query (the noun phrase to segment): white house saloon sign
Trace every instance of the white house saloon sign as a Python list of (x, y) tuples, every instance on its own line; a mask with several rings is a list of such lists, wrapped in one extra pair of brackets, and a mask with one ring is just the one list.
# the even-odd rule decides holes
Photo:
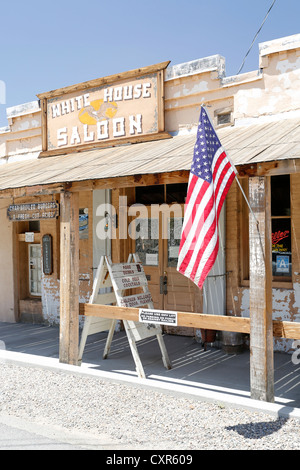
[(37, 95), (41, 101), (43, 138), (43, 156), (58, 154), (101, 146), (116, 145), (127, 142), (132, 142), (169, 137), (164, 131), (164, 70), (169, 62), (159, 64), (99, 79)]

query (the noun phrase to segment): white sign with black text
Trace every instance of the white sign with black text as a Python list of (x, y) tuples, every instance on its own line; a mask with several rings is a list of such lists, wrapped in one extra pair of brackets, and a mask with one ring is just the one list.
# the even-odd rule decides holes
[(150, 323), (158, 324), (162, 325), (177, 326), (177, 312), (173, 311), (159, 310), (142, 308), (140, 309), (139, 310), (139, 322)]

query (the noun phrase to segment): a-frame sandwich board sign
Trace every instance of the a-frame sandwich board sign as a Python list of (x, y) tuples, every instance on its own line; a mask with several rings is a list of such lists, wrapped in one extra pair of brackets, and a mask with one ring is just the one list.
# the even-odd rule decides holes
[[(116, 302), (119, 307), (145, 307), (153, 309), (153, 303), (151, 294), (148, 288), (148, 282), (143, 267), (136, 254), (130, 254), (127, 263), (119, 263), (113, 264), (110, 258), (106, 256), (101, 258), (94, 284), (90, 303), (95, 303), (106, 304)], [(162, 330), (160, 325), (123, 320), (126, 333), (139, 377), (146, 378), (137, 348), (136, 342), (146, 338), (156, 336), (161, 350), (163, 363), (167, 369), (171, 369), (171, 363), (169, 359), (162, 334)], [(103, 358), (106, 358), (109, 352), (116, 324), (116, 320), (91, 317), (87, 317), (87, 322), (84, 326), (80, 348), (80, 360), (82, 356), (87, 336), (90, 334), (109, 329), (108, 336), (104, 352)], [(112, 285), (113, 289), (111, 297), (104, 297), (108, 294), (98, 294), (99, 287), (107, 287)], [(142, 287), (142, 293), (125, 296), (124, 291), (138, 287)]]

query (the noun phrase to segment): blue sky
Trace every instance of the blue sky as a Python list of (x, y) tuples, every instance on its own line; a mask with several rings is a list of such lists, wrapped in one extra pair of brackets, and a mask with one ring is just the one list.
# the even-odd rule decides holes
[[(0, 103), (0, 127), (6, 125), (6, 108), (37, 99), (36, 94), (69, 85), (169, 60), (172, 65), (216, 54), (222, 54), (226, 60), (226, 76), (237, 74), (245, 55), (273, 0), (126, 0), (102, 1), (54, 0), (45, 2), (34, 0), (1, 1), (0, 16), (1, 20), (0, 35), (0, 81), (6, 83), (5, 104)], [(300, 0), (276, 0), (274, 5), (246, 61), (242, 72), (258, 70), (258, 43), (299, 33)]]

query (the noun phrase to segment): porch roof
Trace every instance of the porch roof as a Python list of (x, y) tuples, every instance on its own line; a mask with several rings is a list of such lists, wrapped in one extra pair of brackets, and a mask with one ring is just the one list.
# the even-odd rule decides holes
[[(127, 176), (170, 172), (190, 169), (195, 141), (195, 132), (187, 135), (178, 135), (168, 139), (91, 150), (45, 158), (41, 158), (0, 165), (0, 191), (10, 189), (57, 183), (67, 183)], [(294, 159), (300, 158), (300, 118), (296, 119), (286, 119), (273, 122), (243, 126), (228, 127), (217, 130), (218, 135), (227, 152), (236, 166), (255, 163)]]

